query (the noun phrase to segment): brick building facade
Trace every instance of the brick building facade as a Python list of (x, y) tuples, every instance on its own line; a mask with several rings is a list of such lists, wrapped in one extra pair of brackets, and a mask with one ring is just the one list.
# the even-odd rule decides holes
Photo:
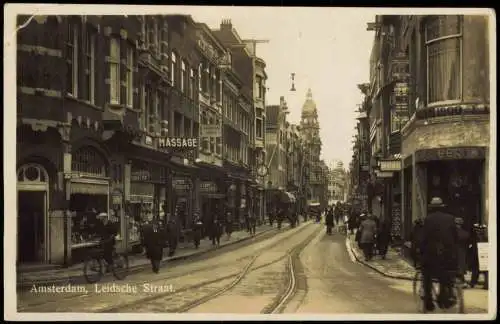
[(381, 44), (377, 61), (378, 77), (382, 82), (375, 97), (379, 104), (382, 128), (381, 152), (373, 152), (375, 169), (378, 179), (374, 182), (383, 185), (382, 216), (399, 224), (398, 230), (404, 240), (409, 239), (413, 221), (417, 218), (426, 216), (428, 203), (432, 197), (438, 196), (442, 198), (450, 213), (464, 218), (465, 228), (471, 229), (473, 223), (488, 223), (490, 122), (489, 117), (489, 23), (486, 16), (378, 16), (375, 24), (376, 36)]
[[(201, 210), (203, 197), (213, 196), (227, 204), (229, 184), (237, 172), (242, 183), (252, 182), (250, 171), (254, 132), (252, 61), (225, 63), (231, 51), (213, 36), (212, 31), (185, 15), (146, 16), (37, 16), (18, 33), (17, 60), (17, 127), (18, 259), (19, 263), (70, 263), (79, 261), (87, 248), (96, 245), (96, 233), (92, 232), (96, 213), (106, 213), (119, 224), (118, 245), (120, 249), (129, 249), (139, 241), (138, 230), (140, 223), (156, 218), (167, 221), (172, 217), (176, 217), (181, 237), (188, 235), (194, 211)], [(235, 150), (224, 148), (223, 136), (212, 136), (215, 140), (200, 141), (200, 101), (209, 98), (209, 104), (202, 107), (201, 112), (215, 111), (215, 118), (202, 119), (204, 125), (211, 124), (205, 119), (222, 121), (224, 102), (228, 102), (222, 80), (231, 76), (238, 85), (232, 98), (235, 111), (231, 126), (242, 138)], [(220, 167), (202, 157), (208, 148), (220, 162)], [(215, 59), (201, 40), (203, 35), (217, 49)], [(223, 172), (221, 163), (229, 161), (229, 152), (233, 152), (233, 168)], [(219, 182), (215, 183), (207, 174), (212, 174), (219, 167)], [(27, 21), (29, 17), (18, 16), (18, 26)], [(246, 197), (246, 190), (240, 188), (240, 196)]]

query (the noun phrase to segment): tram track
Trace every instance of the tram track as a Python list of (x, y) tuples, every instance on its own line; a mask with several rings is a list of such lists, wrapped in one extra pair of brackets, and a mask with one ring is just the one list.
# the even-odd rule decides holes
[[(148, 284), (153, 285), (159, 283), (193, 275), (198, 273), (205, 272), (209, 270), (213, 271), (222, 268), (226, 268), (235, 263), (251, 258), (253, 255), (246, 255), (234, 260), (215, 265), (205, 266), (197, 269), (191, 270), (187, 273), (184, 270), (174, 274), (168, 274), (159, 278), (148, 278), (148, 280), (142, 280), (130, 282), (122, 281), (115, 281), (111, 283), (122, 284), (139, 285)], [(40, 302), (31, 303), (25, 306), (18, 306), (18, 311), (27, 312), (46, 312), (52, 305), (61, 303), (61, 298), (52, 300), (44, 300)], [(289, 239), (298, 233), (302, 232), (312, 224), (307, 224), (301, 228), (289, 230), (283, 233), (285, 236), (274, 242), (266, 242), (266, 240), (259, 242), (265, 245), (259, 250), (266, 250), (269, 246), (278, 244)], [(237, 272), (228, 275), (178, 289), (175, 293), (178, 293), (219, 282), (237, 276)], [(80, 303), (91, 303), (95, 294), (86, 292), (65, 296), (64, 302), (74, 300)], [(114, 305), (97, 310), (97, 312), (113, 312), (117, 309), (121, 309), (135, 303), (133, 301), (118, 305)], [(153, 294), (139, 300), (146, 302), (172, 294), (172, 292)], [(95, 284), (87, 284), (86, 287), (90, 289)], [(108, 282), (103, 284), (109, 284)]]
[[(131, 308), (141, 308), (141, 306), (153, 301), (157, 302), (162, 307), (170, 301), (175, 300), (182, 299), (182, 294), (192, 292), (197, 289), (210, 286), (217, 283), (234, 278), (231, 282), (200, 297), (196, 297), (186, 302), (179, 306), (175, 306), (170, 308), (166, 307), (160, 310), (163, 312), (172, 313), (185, 313), (201, 305), (209, 302), (227, 293), (236, 287), (248, 274), (263, 268), (269, 267), (287, 258), (291, 260), (301, 252), (314, 237), (318, 235), (320, 228), (317, 228), (297, 245), (289, 249), (281, 256), (273, 260), (255, 267), (254, 265), (261, 255), (268, 251), (262, 250), (251, 257), (251, 258), (240, 271), (212, 280), (188, 286), (178, 290), (174, 293), (152, 296), (130, 303), (120, 305), (116, 305), (102, 310), (99, 312), (120, 312), (128, 310)], [(263, 312), (268, 314), (268, 308), (272, 311), (282, 307), (293, 294), (296, 285), (292, 285), (291, 287), (287, 287), (285, 294), (281, 293), (277, 296), (278, 304), (274, 302), (266, 308)], [(293, 238), (287, 237), (280, 240), (275, 246), (288, 240)], [(303, 232), (313, 224), (309, 224), (295, 234)], [(289, 271), (296, 269), (292, 266)]]

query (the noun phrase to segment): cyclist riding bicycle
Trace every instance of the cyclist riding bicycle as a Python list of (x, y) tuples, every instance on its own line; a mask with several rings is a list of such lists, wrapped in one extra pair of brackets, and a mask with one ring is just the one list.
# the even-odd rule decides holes
[(118, 231), (114, 223), (111, 221), (106, 213), (101, 213), (97, 215), (98, 223), (97, 231), (100, 238), (99, 246), (103, 249), (103, 254), (104, 260), (108, 263), (109, 267), (113, 265), (113, 256), (112, 258), (114, 248), (116, 241), (115, 237)]
[(431, 201), (429, 207), (429, 213), (424, 221), (420, 248), (424, 290), (424, 306), (427, 311), (433, 311), (435, 307), (432, 296), (432, 279), (437, 278), (440, 285), (438, 300), (438, 304), (440, 308), (450, 308), (456, 303), (456, 299), (453, 295), (452, 287), (457, 274), (458, 265), (457, 260), (458, 242), (457, 233), (454, 216), (441, 210), (445, 206), (441, 198), (435, 196)]

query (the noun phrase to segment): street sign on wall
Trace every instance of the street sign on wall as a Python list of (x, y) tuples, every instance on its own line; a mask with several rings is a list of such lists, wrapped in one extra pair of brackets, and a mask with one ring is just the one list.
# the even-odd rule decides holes
[(213, 124), (206, 125), (202, 124), (201, 126), (200, 124), (200, 137), (220, 137), (222, 136), (222, 132), (221, 125)]

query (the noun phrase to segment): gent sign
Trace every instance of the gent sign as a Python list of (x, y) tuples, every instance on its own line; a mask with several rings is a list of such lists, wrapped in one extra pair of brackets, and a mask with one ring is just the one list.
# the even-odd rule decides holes
[(181, 138), (170, 137), (166, 138), (159, 138), (158, 143), (159, 147), (164, 148), (197, 148), (198, 146), (198, 139), (196, 138)]

